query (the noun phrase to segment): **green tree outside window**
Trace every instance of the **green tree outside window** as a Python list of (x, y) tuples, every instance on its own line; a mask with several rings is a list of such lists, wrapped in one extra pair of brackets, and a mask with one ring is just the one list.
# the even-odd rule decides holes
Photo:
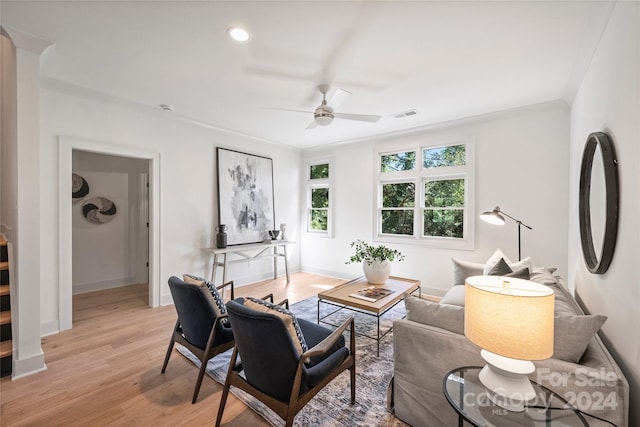
[(432, 168), (452, 166), (462, 166), (466, 164), (466, 159), (465, 144), (460, 145), (448, 146), (445, 147), (429, 148), (423, 150), (423, 166), (425, 169)]
[(411, 151), (409, 152), (404, 152), (385, 155), (381, 155), (381, 172), (394, 172), (403, 171), (414, 170), (416, 166), (416, 151)]
[(329, 163), (326, 163), (322, 164), (310, 165), (310, 179), (325, 179), (329, 178)]
[(316, 231), (328, 231), (328, 218), (329, 196), (329, 188), (311, 188), (311, 194), (310, 229)]
[(464, 229), (465, 179), (452, 179), (444, 180), (426, 181), (424, 185), (424, 199), (425, 206), (423, 222), (424, 236), (463, 238)]

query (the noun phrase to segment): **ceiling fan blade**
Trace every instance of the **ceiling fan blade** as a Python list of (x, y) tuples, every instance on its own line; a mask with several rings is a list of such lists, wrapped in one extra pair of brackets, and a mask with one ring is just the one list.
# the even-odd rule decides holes
[(317, 127), (318, 127), (318, 125), (316, 121), (314, 120), (305, 128), (308, 130), (313, 129)]
[(317, 77), (315, 73), (294, 73), (285, 71), (281, 69), (278, 69), (265, 66), (255, 65), (251, 65), (244, 68), (244, 71), (249, 74), (257, 75), (261, 76), (274, 77), (284, 79), (292, 79), (306, 81), (315, 81)]
[(351, 114), (347, 113), (337, 113), (333, 112), (335, 118), (336, 118), (352, 120), (370, 122), (377, 122), (381, 117), (382, 116), (376, 115)]
[(327, 105), (334, 109), (334, 110), (340, 106), (351, 94), (351, 92), (349, 92), (343, 89), (338, 88), (335, 92), (330, 99), (327, 100)]
[(266, 109), (282, 111), (287, 111), (304, 113), (309, 114), (314, 114), (314, 112), (312, 111), (303, 110), (295, 109), (284, 108), (272, 107), (263, 107)]

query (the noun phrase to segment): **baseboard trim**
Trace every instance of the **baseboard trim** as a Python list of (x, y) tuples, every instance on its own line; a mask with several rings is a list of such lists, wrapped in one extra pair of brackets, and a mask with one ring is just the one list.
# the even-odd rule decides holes
[(445, 295), (447, 291), (447, 290), (437, 288), (433, 288), (422, 286), (421, 287), (421, 291), (423, 295), (426, 294), (441, 297)]
[(58, 320), (54, 320), (42, 323), (41, 322), (40, 332), (42, 337), (51, 335), (56, 334), (60, 332), (59, 328), (59, 324)]
[(126, 286), (137, 283), (133, 277), (127, 277), (125, 278), (121, 278), (91, 283), (78, 284), (74, 284), (72, 288), (72, 293), (73, 295), (97, 291), (109, 289)]
[(345, 273), (328, 270), (321, 269), (313, 267), (302, 266), (301, 271), (320, 275), (335, 278), (348, 280), (356, 278), (358, 276), (352, 277), (345, 277)]
[(13, 365), (12, 376), (12, 380), (18, 379), (24, 377), (40, 372), (47, 370), (47, 367), (45, 363), (44, 354), (41, 348), (40, 353), (25, 359), (16, 359), (14, 356)]

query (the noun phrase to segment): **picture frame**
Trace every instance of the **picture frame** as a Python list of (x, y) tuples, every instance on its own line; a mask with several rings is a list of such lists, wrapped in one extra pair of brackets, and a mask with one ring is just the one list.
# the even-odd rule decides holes
[(217, 147), (216, 156), (218, 183), (218, 204), (219, 224), (226, 224), (227, 236), (227, 246), (262, 242), (270, 239), (268, 235), (269, 230), (275, 229), (275, 218), (273, 172), (273, 162), (271, 158), (219, 147)]

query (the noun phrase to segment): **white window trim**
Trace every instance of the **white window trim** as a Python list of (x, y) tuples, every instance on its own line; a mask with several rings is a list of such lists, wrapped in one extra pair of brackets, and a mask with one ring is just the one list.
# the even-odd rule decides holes
[[(334, 191), (335, 193), (333, 163), (329, 158), (324, 158), (308, 159), (305, 162), (305, 177), (306, 181), (305, 196), (306, 203), (305, 208), (305, 224), (304, 231), (309, 236), (324, 238), (333, 238), (333, 231)], [(311, 197), (312, 190), (317, 188), (328, 188), (329, 192), (329, 206), (327, 209), (327, 230), (311, 230)], [(310, 174), (311, 166), (321, 164), (329, 164), (329, 179), (311, 179)]]
[[(384, 146), (375, 148), (374, 163), (374, 199), (373, 220), (374, 228), (373, 232), (374, 240), (383, 243), (410, 244), (446, 249), (471, 250), (475, 249), (475, 208), (474, 204), (475, 196), (475, 143), (473, 135), (466, 135), (450, 138), (431, 138), (415, 137), (415, 143), (410, 145), (405, 142), (401, 144), (388, 144)], [(465, 179), (464, 237), (462, 239), (446, 237), (423, 237), (423, 230), (422, 217), (424, 209), (424, 197), (423, 190), (425, 181), (437, 179), (454, 179), (460, 177)], [(381, 233), (382, 185), (388, 183), (414, 181), (416, 186), (416, 196), (414, 212), (414, 232), (412, 236), (389, 235)], [(431, 169), (423, 169), (423, 149), (465, 144), (466, 166), (443, 167)], [(385, 155), (403, 152), (416, 151), (416, 169), (412, 171), (392, 172), (381, 172), (381, 157)]]

